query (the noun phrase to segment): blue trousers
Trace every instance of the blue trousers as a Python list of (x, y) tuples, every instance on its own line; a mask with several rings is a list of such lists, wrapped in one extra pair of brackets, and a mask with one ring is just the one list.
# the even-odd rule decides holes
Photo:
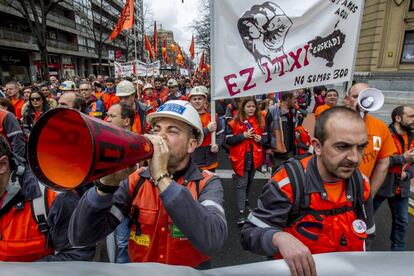
[(388, 204), (391, 211), (392, 217), (392, 228), (390, 236), (391, 246), (391, 251), (404, 251), (406, 247), (405, 246), (405, 236), (407, 231), (409, 218), (408, 215), (408, 207), (409, 197), (401, 198), (400, 196), (396, 196), (389, 198), (384, 197), (379, 195), (376, 195), (373, 200), (374, 210), (375, 211), (380, 207), (383, 201), (388, 200)]

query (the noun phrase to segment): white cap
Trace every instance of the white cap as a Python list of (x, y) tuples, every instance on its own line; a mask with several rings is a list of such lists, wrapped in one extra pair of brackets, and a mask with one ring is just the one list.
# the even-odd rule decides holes
[(170, 87), (174, 86), (178, 86), (178, 82), (174, 79), (169, 79), (167, 83), (167, 86)]
[(202, 88), (206, 88), (202, 86), (197, 86), (193, 88), (192, 88), (188, 96), (190, 99), (193, 96), (199, 95), (207, 97), (206, 91)]
[(122, 80), (116, 87), (116, 96), (121, 96), (121, 97), (125, 96), (129, 96), (135, 93), (136, 93), (135, 87), (134, 86), (132, 82), (126, 80)]
[(144, 91), (147, 89), (153, 89), (153, 88), (152, 84), (148, 83), (146, 83), (143, 88), (143, 92)]
[(202, 125), (199, 114), (192, 105), (188, 101), (176, 100), (171, 100), (162, 105), (158, 108), (156, 112), (147, 115), (147, 122), (151, 125), (154, 119), (159, 118), (170, 118), (179, 120), (186, 123), (196, 129), (198, 135), (196, 137), (198, 142), (197, 146), (200, 146), (203, 141), (204, 137)]
[(60, 90), (64, 91), (75, 90), (76, 88), (76, 84), (72, 81), (65, 81), (63, 82), (62, 82), (59, 88)]
[(144, 84), (141, 80), (137, 79), (138, 80), (134, 80), (133, 83), (136, 84), (140, 85), (144, 85)]

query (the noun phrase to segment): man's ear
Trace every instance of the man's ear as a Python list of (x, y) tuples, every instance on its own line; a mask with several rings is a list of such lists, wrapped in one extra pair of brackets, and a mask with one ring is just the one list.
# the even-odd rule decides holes
[(9, 171), (10, 167), (9, 159), (8, 157), (4, 155), (5, 156), (0, 157), (0, 175), (2, 175)]
[(313, 147), (315, 154), (315, 155), (319, 156), (321, 155), (322, 145), (318, 139), (314, 138), (312, 138), (311, 141), (311, 143)]
[(190, 138), (188, 142), (188, 147), (187, 152), (190, 154), (194, 152), (197, 147), (198, 142), (197, 139), (193, 138)]
[(402, 119), (401, 116), (397, 115), (395, 118), (395, 120), (397, 123), (401, 123)]

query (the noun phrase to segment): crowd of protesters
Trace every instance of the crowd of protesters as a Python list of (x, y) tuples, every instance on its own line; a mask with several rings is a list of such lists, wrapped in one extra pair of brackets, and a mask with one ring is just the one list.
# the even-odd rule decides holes
[[(25, 144), (34, 125), (45, 112), (56, 107), (67, 107), (139, 134), (156, 134), (148, 138), (154, 143), (160, 143), (158, 161), (168, 167), (155, 169), (155, 161), (151, 162), (149, 171), (141, 168), (114, 181), (103, 180), (94, 193), (94, 187), (78, 191), (77, 199), (64, 193), (49, 195), (51, 211), (56, 216), (45, 221), (50, 226), (58, 225), (60, 219), (67, 219), (60, 228), (68, 227), (70, 215), (75, 212), (70, 227), (70, 239), (54, 237), (48, 250), (33, 251), (31, 258), (12, 257), (3, 252), (3, 260), (90, 260), (96, 243), (115, 230), (115, 258), (118, 262), (139, 261), (151, 261), (205, 268), (210, 255), (222, 247), (227, 229), (222, 203), (223, 197), (220, 181), (211, 175), (219, 165), (218, 152), (223, 150), (228, 154), (234, 173), (238, 214), (237, 222), (241, 230), (243, 247), (258, 254), (285, 258), (293, 274), (312, 275), (315, 269), (311, 254), (336, 251), (362, 251), (365, 238), (369, 246), (375, 232), (373, 214), (384, 200), (388, 200), (392, 213), (391, 250), (405, 250), (404, 238), (408, 227), (408, 199), (411, 180), (414, 176), (414, 108), (402, 105), (392, 111), (390, 126), (358, 108), (358, 95), (369, 86), (357, 83), (348, 90), (343, 102), (346, 107), (338, 107), (340, 101), (339, 92), (323, 86), (258, 96), (216, 101), (216, 119), (210, 113), (210, 86), (208, 80), (176, 76), (114, 79), (107, 76), (92, 76), (88, 78), (60, 81), (52, 76), (48, 82), (32, 85), (24, 85), (11, 81), (1, 88), (0, 103), (3, 139), (0, 144), (0, 153), (8, 158), (8, 173), (14, 176), (19, 164), (26, 164)], [(188, 150), (181, 154), (185, 160), (182, 166), (171, 171), (171, 161), (163, 158), (165, 139), (171, 152), (170, 140), (181, 144), (177, 138), (185, 127), (182, 122), (193, 128), (190, 136), (182, 137)], [(188, 237), (190, 244), (181, 244), (170, 241), (165, 244), (141, 233), (147, 231), (147, 224), (160, 223), (159, 211), (163, 215), (162, 220), (173, 222), (167, 226), (175, 238)], [(254, 211), (250, 208), (249, 191), (258, 170), (262, 172), (272, 172), (273, 177), (265, 187)], [(131, 185), (144, 185), (153, 178), (158, 182), (160, 195), (152, 198), (154, 204), (164, 201), (165, 209), (146, 210), (135, 198), (145, 202), (144, 191), (149, 195), (155, 191), (149, 188), (137, 193)], [(26, 168), (20, 188), (25, 191), (24, 197), (32, 201), (41, 194), (38, 183)], [(311, 111), (312, 103), (316, 122), (314, 139), (302, 124)], [(290, 165), (309, 168), (305, 171), (293, 170), (296, 175), (305, 174), (307, 187), (296, 185), (300, 178), (291, 179)], [(318, 230), (322, 242), (315, 245), (315, 237), (303, 235), (307, 227)], [(304, 190), (307, 207), (295, 202), (295, 193)], [(176, 111), (177, 106), (183, 110), (191, 110), (191, 119), (170, 113)], [(9, 200), (11, 188), (5, 184), (2, 188), (1, 202)], [(122, 214), (121, 219), (112, 213), (112, 196)], [(190, 193), (186, 194), (173, 185), (188, 185)], [(171, 206), (174, 200), (188, 202), (179, 204), (180, 213)], [(94, 216), (100, 217), (90, 229), (86, 222)], [(352, 222), (362, 223), (362, 232), (358, 232)], [(332, 226), (331, 218), (347, 222)], [(163, 248), (166, 255), (158, 255), (154, 247)], [(192, 222), (178, 218), (185, 213)], [(79, 197), (84, 195), (78, 208), (74, 211)], [(128, 252), (128, 241), (136, 242)], [(167, 231), (163, 226), (150, 231)], [(184, 251), (174, 255), (178, 246)], [(139, 246), (148, 247), (144, 254)], [(29, 185), (37, 192), (30, 194)], [(293, 156), (302, 163), (294, 163)], [(195, 144), (189, 143), (194, 135)], [(172, 180), (163, 187), (165, 180)], [(139, 218), (134, 217), (138, 208)], [(197, 206), (191, 200), (201, 202)], [(102, 227), (102, 232), (93, 232)], [(16, 252), (24, 250), (22, 245)], [(363, 216), (358, 208), (363, 208)], [(178, 120), (171, 122), (167, 118)]]

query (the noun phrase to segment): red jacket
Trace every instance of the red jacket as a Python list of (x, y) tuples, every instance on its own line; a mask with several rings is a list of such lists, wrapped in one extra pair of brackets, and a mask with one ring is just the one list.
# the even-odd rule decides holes
[[(229, 147), (230, 155), (229, 155), (232, 165), (233, 169), (237, 175), (242, 176), (244, 171), (245, 163), (245, 154), (252, 150), (253, 160), (253, 165), (255, 169), (259, 168), (263, 161), (263, 155), (262, 146), (260, 143), (256, 143), (253, 139), (245, 139), (240, 143)], [(233, 135), (241, 135), (247, 130), (247, 126), (241, 123), (237, 120), (233, 120), (229, 123), (229, 127), (231, 128)], [(263, 132), (263, 128), (261, 128), (256, 118), (253, 116), (248, 119), (248, 121), (254, 130), (254, 133), (262, 136)]]
[[(284, 228), (283, 231), (290, 233), (307, 246), (312, 254), (342, 251), (365, 251), (365, 240), (367, 236), (367, 232), (358, 233), (354, 230), (353, 223), (357, 218), (356, 214), (352, 209), (343, 213), (329, 216), (322, 215), (319, 219), (309, 213), (292, 224)], [(344, 187), (339, 200), (335, 202), (322, 198), (321, 193), (317, 192), (310, 193), (309, 198), (309, 208), (313, 210), (322, 210), (335, 209), (343, 207), (352, 207), (353, 202), (347, 199)], [(292, 184), (284, 182), (290, 182), (285, 170), (279, 170), (272, 178), (292, 204), (294, 202)], [(370, 196), (370, 185), (364, 176), (364, 186), (363, 197), (367, 201)], [(312, 156), (300, 160), (306, 171)], [(280, 254), (276, 254), (274, 258), (281, 258)]]
[[(0, 261), (26, 262), (30, 262), (38, 260), (46, 256), (53, 254), (54, 250), (53, 248), (48, 248), (46, 240), (46, 235), (40, 232), (38, 223), (35, 220), (33, 216), (32, 205), (31, 201), (24, 201), (23, 205), (19, 207), (14, 206), (6, 213), (0, 217), (0, 229), (1, 233), (0, 246)], [(57, 195), (57, 194), (48, 188), (46, 192), (48, 207), (49, 209)], [(6, 194), (5, 192), (0, 202), (2, 202)]]
[[(137, 214), (132, 211), (139, 210), (138, 215), (139, 229), (133, 224), (131, 228), (131, 233), (128, 246), (130, 260), (133, 262), (156, 262), (168, 264), (195, 267), (207, 261), (209, 257), (205, 255), (192, 246), (191, 242), (181, 232), (168, 215), (161, 201), (158, 190), (149, 180), (145, 180), (132, 202), (131, 215), (134, 218)], [(139, 174), (136, 172), (129, 176), (129, 189), (131, 198), (133, 197), (134, 190), (140, 178)], [(196, 184), (195, 182), (189, 182), (186, 186), (195, 201), (198, 198)], [(204, 178), (199, 182), (199, 191), (201, 191), (209, 180), (213, 175), (203, 171)], [(183, 183), (182, 178), (176, 183)]]

